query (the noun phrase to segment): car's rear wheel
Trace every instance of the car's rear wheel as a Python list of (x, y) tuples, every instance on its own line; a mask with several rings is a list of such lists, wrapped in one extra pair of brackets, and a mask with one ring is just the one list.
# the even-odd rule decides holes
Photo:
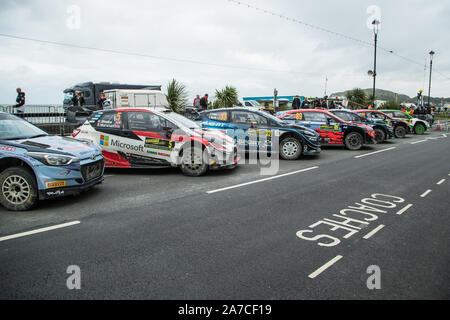
[(417, 123), (414, 127), (414, 132), (418, 135), (422, 135), (425, 131), (425, 126), (423, 124), (419, 123)]
[(289, 160), (294, 160), (298, 159), (301, 156), (303, 148), (302, 143), (299, 139), (291, 136), (283, 139), (280, 143), (280, 155), (282, 159)]
[(206, 155), (206, 150), (202, 150), (202, 148), (198, 147), (192, 147), (190, 148), (185, 148), (181, 157), (181, 163), (180, 167), (182, 172), (186, 175), (191, 176), (200, 176), (206, 173), (208, 169), (208, 165), (207, 161), (208, 157)]
[(379, 128), (376, 128), (374, 129), (375, 133), (375, 139), (377, 143), (383, 143), (385, 141), (386, 137), (386, 135), (383, 129)]
[(406, 135), (406, 131), (405, 127), (401, 126), (397, 126), (394, 130), (395, 137), (400, 138), (404, 138)]
[(345, 145), (347, 149), (352, 150), (358, 150), (362, 148), (363, 144), (363, 138), (361, 134), (357, 132), (351, 132), (345, 136)]
[(24, 211), (32, 208), (38, 202), (38, 197), (37, 186), (33, 174), (27, 169), (19, 167), (13, 167), (5, 170), (0, 174), (0, 203), (9, 210), (14, 211)]

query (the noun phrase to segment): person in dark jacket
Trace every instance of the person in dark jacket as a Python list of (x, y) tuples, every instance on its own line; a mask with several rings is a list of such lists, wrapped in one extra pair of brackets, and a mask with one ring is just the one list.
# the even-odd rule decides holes
[(299, 109), (300, 107), (300, 100), (298, 95), (296, 95), (293, 100), (292, 105), (292, 109)]
[(310, 104), (307, 98), (305, 98), (302, 103), (301, 105), (301, 109), (308, 109), (310, 108)]
[(208, 106), (208, 94), (205, 94), (200, 100), (200, 105), (202, 110), (207, 110)]
[(76, 90), (73, 99), (72, 97), (72, 101), (74, 105), (75, 106), (83, 106), (85, 104), (85, 100), (83, 94), (79, 91)]
[(106, 97), (104, 93), (105, 92), (100, 92), (99, 94), (99, 98), (96, 104), (98, 109), (99, 110), (103, 110), (105, 101), (106, 101)]
[(24, 108), (25, 102), (25, 93), (20, 89), (22, 88), (17, 88), (16, 90), (18, 94), (16, 99), (16, 103), (18, 103), (12, 107), (15, 109), (17, 114), (22, 115), (24, 112), (25, 106)]

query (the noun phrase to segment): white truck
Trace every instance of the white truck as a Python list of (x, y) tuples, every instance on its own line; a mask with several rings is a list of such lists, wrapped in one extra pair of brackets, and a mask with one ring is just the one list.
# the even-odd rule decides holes
[(111, 102), (111, 109), (134, 107), (140, 107), (157, 109), (166, 108), (168, 104), (165, 94), (158, 90), (134, 89), (114, 89), (110, 90), (105, 90), (104, 92), (107, 100)]

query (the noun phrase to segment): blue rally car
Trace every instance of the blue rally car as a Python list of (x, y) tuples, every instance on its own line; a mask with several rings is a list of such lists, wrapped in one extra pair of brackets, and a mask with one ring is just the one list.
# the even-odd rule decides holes
[[(303, 154), (310, 154), (319, 153), (321, 149), (319, 141), (320, 136), (315, 131), (296, 124), (288, 124), (277, 118), (267, 113), (254, 108), (240, 107), (215, 109), (202, 112), (197, 119), (203, 128), (218, 129), (235, 139), (240, 150), (262, 152), (269, 152), (279, 150), (279, 154), (282, 159), (291, 160), (297, 159)], [(274, 146), (272, 142), (277, 137), (278, 145)]]
[(9, 114), (0, 112), (0, 203), (9, 210), (18, 211), (27, 210), (34, 206), (38, 200), (73, 194), (86, 190), (103, 181), (104, 159), (99, 149), (90, 143), (78, 141), (74, 139), (50, 135), (23, 119)]

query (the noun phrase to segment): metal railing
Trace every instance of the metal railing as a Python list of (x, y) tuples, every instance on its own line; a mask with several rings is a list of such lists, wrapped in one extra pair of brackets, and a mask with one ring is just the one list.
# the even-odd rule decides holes
[(69, 135), (73, 132), (72, 131), (79, 125), (75, 125), (66, 123), (66, 113), (62, 105), (24, 105), (24, 113), (18, 113), (16, 109), (9, 105), (0, 105), (0, 112), (3, 112), (16, 115), (22, 118), (51, 134), (56, 134), (64, 136)]

